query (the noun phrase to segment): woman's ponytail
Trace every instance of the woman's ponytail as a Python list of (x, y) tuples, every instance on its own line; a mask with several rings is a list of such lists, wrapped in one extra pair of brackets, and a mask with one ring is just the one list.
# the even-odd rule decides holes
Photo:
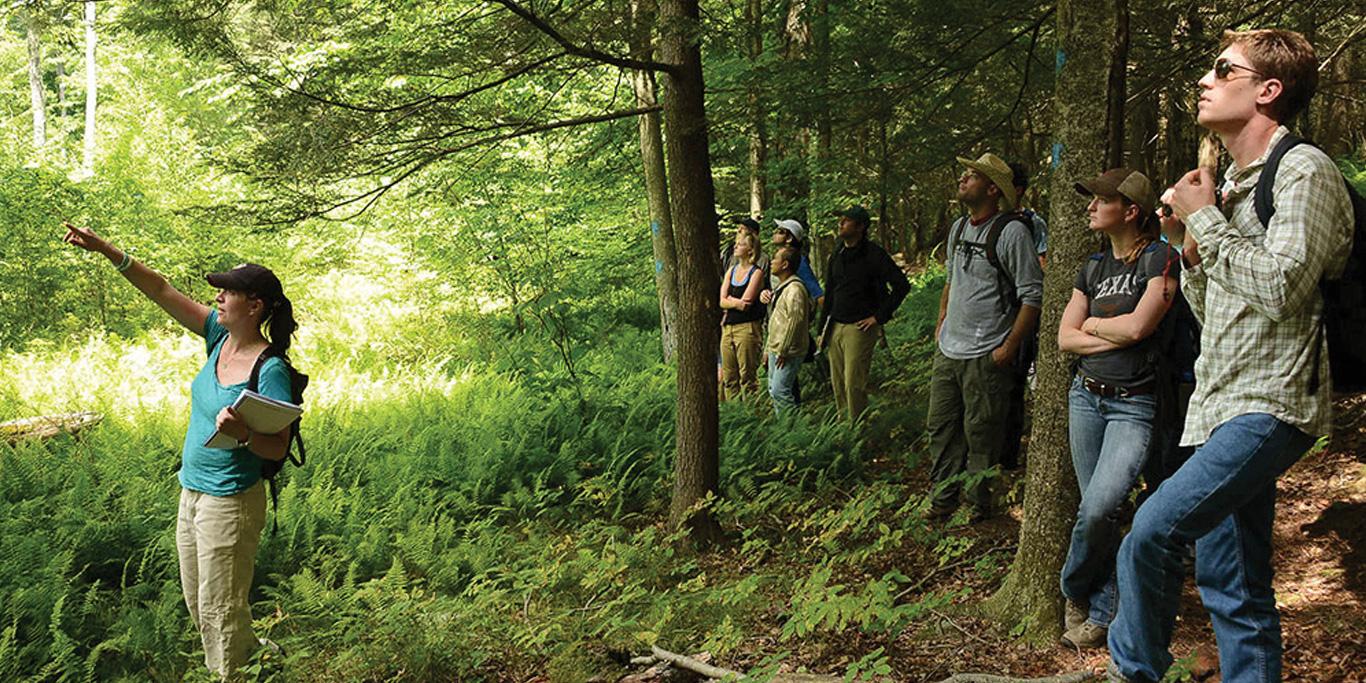
[(279, 299), (274, 301), (263, 322), (268, 329), (267, 336), (270, 346), (276, 355), (282, 359), (288, 361), (288, 350), (291, 344), (291, 339), (298, 326), (293, 314), (292, 304), (288, 298), (282, 295)]

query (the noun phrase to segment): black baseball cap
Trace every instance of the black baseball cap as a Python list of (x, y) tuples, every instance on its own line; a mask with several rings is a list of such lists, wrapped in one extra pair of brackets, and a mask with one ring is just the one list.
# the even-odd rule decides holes
[(736, 221), (736, 225), (743, 225), (749, 228), (756, 233), (760, 231), (761, 227), (758, 221), (750, 217), (743, 217)]
[(283, 298), (282, 286), (279, 279), (270, 269), (255, 263), (243, 263), (226, 271), (207, 274), (204, 279), (215, 288), (237, 291), (265, 300), (275, 300)]
[(865, 227), (871, 226), (871, 218), (867, 210), (861, 205), (855, 204), (839, 213), (840, 217), (847, 218), (858, 222)]

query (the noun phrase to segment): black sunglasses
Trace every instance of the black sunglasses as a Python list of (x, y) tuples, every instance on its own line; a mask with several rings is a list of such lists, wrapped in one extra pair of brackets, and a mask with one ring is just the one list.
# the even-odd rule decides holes
[(1226, 80), (1234, 70), (1243, 70), (1264, 78), (1268, 77), (1263, 73), (1249, 67), (1234, 63), (1226, 58), (1221, 57), (1215, 60), (1213, 67), (1213, 71), (1217, 79), (1222, 80)]

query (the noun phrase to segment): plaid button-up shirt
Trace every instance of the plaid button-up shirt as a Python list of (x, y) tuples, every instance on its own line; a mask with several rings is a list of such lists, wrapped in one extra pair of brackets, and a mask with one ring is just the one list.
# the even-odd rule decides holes
[[(1327, 347), (1320, 330), (1323, 303), (1318, 286), (1322, 277), (1341, 274), (1352, 239), (1352, 208), (1340, 172), (1329, 157), (1316, 148), (1301, 144), (1283, 156), (1272, 191), (1276, 214), (1264, 228), (1254, 209), (1254, 191), (1267, 154), (1241, 169), (1232, 165), (1225, 175), (1223, 210), (1210, 205), (1191, 214), (1186, 221), (1188, 232), (1198, 244), (1201, 264), (1184, 272), (1181, 288), (1202, 326), (1201, 353), (1195, 367), (1196, 382), (1181, 443), (1189, 447), (1204, 443), (1216, 427), (1235, 417), (1251, 413), (1267, 413), (1313, 436), (1331, 432), (1331, 394)], [(1310, 382), (1314, 367), (1318, 367), (1319, 389), (1311, 395)], [(1267, 147), (1269, 152), (1288, 131), (1281, 126)]]

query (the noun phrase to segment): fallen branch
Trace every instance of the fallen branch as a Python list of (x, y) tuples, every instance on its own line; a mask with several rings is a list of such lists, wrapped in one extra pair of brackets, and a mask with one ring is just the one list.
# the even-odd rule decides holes
[(26, 418), (0, 423), (0, 440), (13, 444), (30, 439), (45, 440), (64, 433), (74, 435), (99, 423), (104, 418), (101, 414), (93, 412), (72, 413)]
[(966, 673), (953, 675), (938, 683), (1084, 683), (1098, 678), (1092, 671), (1078, 671), (1041, 678), (1019, 678), (982, 674)]
[[(743, 673), (706, 664), (696, 659), (664, 650), (656, 646), (652, 646), (653, 658), (712, 679), (737, 681), (750, 679)], [(770, 683), (842, 683), (843, 677), (804, 673), (779, 673), (768, 679)]]

